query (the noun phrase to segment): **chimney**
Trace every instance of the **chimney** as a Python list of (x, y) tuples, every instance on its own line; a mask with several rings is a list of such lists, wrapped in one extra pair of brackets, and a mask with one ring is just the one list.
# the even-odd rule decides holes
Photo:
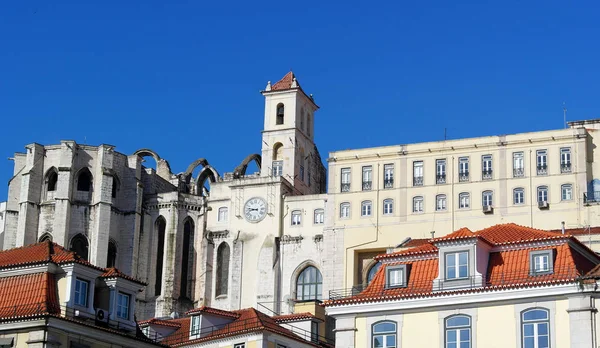
[(431, 233), (431, 237), (432, 239), (435, 238), (435, 231), (433, 231), (429, 232)]
[(562, 227), (561, 229), (562, 231), (563, 236), (565, 233), (565, 223), (563, 220), (561, 223)]

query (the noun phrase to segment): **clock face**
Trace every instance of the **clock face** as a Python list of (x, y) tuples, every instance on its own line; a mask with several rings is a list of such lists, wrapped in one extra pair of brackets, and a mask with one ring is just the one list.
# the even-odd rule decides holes
[(262, 220), (266, 215), (266, 207), (267, 209), (266, 203), (263, 199), (258, 197), (254, 197), (249, 199), (245, 204), (244, 209), (244, 215), (246, 219), (250, 222), (258, 222)]

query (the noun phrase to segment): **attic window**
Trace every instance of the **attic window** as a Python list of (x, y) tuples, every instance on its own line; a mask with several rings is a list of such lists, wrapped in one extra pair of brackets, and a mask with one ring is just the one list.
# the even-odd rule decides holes
[(190, 337), (198, 337), (200, 333), (200, 316), (198, 315), (194, 315), (196, 316), (192, 316), (191, 320), (190, 333)]
[(407, 283), (407, 270), (406, 265), (400, 265), (396, 266), (388, 266), (386, 269), (386, 288), (406, 287)]
[(530, 251), (530, 275), (542, 275), (549, 274), (553, 273), (553, 263), (552, 250), (542, 250), (538, 251)]

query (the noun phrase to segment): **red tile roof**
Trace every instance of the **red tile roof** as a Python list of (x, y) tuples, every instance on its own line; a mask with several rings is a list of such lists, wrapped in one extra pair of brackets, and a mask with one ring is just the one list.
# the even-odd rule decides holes
[(4, 320), (21, 318), (34, 317), (51, 314), (59, 314), (60, 312), (57, 295), (56, 282), (53, 274), (45, 272), (43, 273), (27, 274), (0, 278), (0, 319)]
[(148, 284), (146, 283), (138, 280), (132, 277), (127, 275), (120, 271), (116, 268), (112, 267), (113, 268), (107, 268), (105, 272), (99, 277), (102, 278), (107, 279), (118, 278), (122, 278), (127, 280), (132, 281), (145, 286)]
[(188, 315), (201, 314), (205, 313), (215, 315), (231, 318), (236, 319), (240, 316), (238, 313), (214, 308), (205, 306), (203, 306), (189, 311), (185, 313)]
[(467, 228), (462, 228), (449, 234), (444, 236), (431, 239), (430, 242), (433, 243), (441, 241), (459, 240), (464, 239), (476, 238), (478, 236), (477, 235)]
[(174, 320), (168, 319), (170, 320), (163, 320), (155, 318), (154, 318), (147, 320), (138, 322), (138, 326), (154, 325), (170, 327), (174, 327), (178, 328), (181, 327), (181, 322)]
[(322, 321), (322, 320), (316, 317), (311, 313), (307, 312), (303, 313), (296, 313), (284, 315), (275, 316), (271, 317), (278, 323), (283, 323), (299, 321), (311, 320), (315, 320)]
[(429, 243), (429, 239), (425, 238), (421, 239), (411, 239), (407, 242), (402, 245), (401, 246), (401, 247), (406, 248), (410, 248), (419, 246)]
[(476, 234), (486, 239), (495, 245), (499, 245), (519, 243), (535, 240), (537, 241), (553, 239), (560, 239), (569, 236), (563, 235), (558, 235), (555, 233), (523, 226), (512, 223), (496, 225), (476, 232)]
[(292, 71), (290, 71), (279, 81), (272, 85), (271, 90), (273, 91), (280, 90), (284, 90), (291, 89), (292, 87), (292, 83), (295, 76)]

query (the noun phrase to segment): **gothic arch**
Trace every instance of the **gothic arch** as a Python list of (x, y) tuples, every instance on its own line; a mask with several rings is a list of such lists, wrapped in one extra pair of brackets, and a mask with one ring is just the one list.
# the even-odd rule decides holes
[(234, 178), (238, 178), (243, 176), (247, 173), (246, 172), (248, 165), (251, 161), (254, 161), (257, 165), (260, 170), (261, 168), (261, 163), (262, 159), (260, 155), (258, 154), (251, 154), (244, 159), (241, 164), (234, 169)]
[(230, 268), (230, 247), (226, 242), (222, 242), (217, 249), (216, 270), (215, 277), (216, 275), (215, 284), (215, 296), (225, 295), (229, 294), (228, 293), (229, 272)]
[(165, 160), (160, 158), (160, 156), (154, 151), (150, 149), (145, 148), (137, 150), (133, 153), (141, 158), (148, 157), (153, 157), (156, 163), (156, 171), (158, 175), (168, 180), (169, 180), (172, 173), (169, 163)]
[(117, 264), (118, 246), (117, 242), (112, 238), (109, 238), (108, 248), (107, 253), (107, 268), (116, 267)]
[(165, 218), (161, 214), (156, 220), (154, 226), (155, 231), (157, 238), (156, 253), (155, 282), (155, 296), (159, 296), (162, 291), (162, 287), (163, 267), (164, 255), (166, 231), (166, 222)]
[[(184, 174), (185, 177), (190, 176), (195, 169), (196, 168), (201, 165), (204, 167), (210, 166), (209, 165), (208, 161), (204, 158), (200, 158), (198, 159), (189, 165)], [(188, 182), (189, 184), (189, 179)]]
[(38, 241), (41, 243), (41, 242), (45, 242), (47, 241), (52, 242), (53, 240), (53, 238), (51, 234), (47, 232), (40, 237)]
[(76, 191), (82, 191), (93, 192), (93, 176), (88, 167), (83, 167), (76, 173), (75, 178), (75, 187)]
[(157, 153), (150, 149), (143, 148), (136, 151), (132, 154), (143, 158), (144, 157), (153, 157), (156, 162), (157, 168), (159, 163), (161, 159), (159, 155)]
[(57, 190), (58, 178), (58, 170), (54, 167), (50, 167), (47, 171), (44, 177), (44, 186), (42, 192), (43, 190), (43, 200), (47, 200), (53, 198), (54, 198), (53, 193), (49, 195), (49, 192), (54, 192)]
[(296, 267), (292, 273), (290, 280), (290, 295), (289, 293), (290, 298), (297, 299), (296, 288), (298, 278), (303, 271), (309, 267), (313, 267), (317, 269), (318, 272), (322, 275), (322, 271), (315, 261), (309, 260), (305, 260)]
[(283, 154), (281, 153), (283, 149), (283, 144), (280, 142), (278, 142), (273, 145), (273, 149), (272, 160), (282, 160), (283, 158)]
[(195, 250), (194, 245), (195, 225), (194, 220), (188, 216), (183, 221), (183, 243), (181, 263), (180, 284), (180, 298), (184, 298), (191, 299), (190, 293), (193, 293), (193, 287)]
[(69, 250), (74, 252), (83, 259), (87, 261), (89, 254), (89, 242), (87, 238), (82, 234), (80, 233), (71, 238), (69, 245)]
[(214, 168), (210, 166), (205, 166), (199, 173), (196, 179), (196, 191), (198, 195), (202, 195), (203, 191), (204, 184), (208, 178), (211, 184), (217, 182), (217, 178), (219, 178), (219, 174), (218, 173)]

